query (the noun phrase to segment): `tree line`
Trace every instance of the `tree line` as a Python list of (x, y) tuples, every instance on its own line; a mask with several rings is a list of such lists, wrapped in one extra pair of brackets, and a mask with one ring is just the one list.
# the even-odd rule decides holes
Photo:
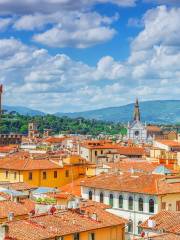
[(96, 120), (90, 120), (82, 118), (75, 118), (75, 119), (64, 116), (65, 117), (59, 117), (54, 115), (34, 116), (21, 115), (15, 112), (9, 113), (4, 113), (1, 118), (0, 127), (0, 133), (13, 133), (28, 134), (28, 122), (37, 122), (39, 133), (43, 133), (44, 129), (52, 129), (54, 134), (60, 133), (69, 134), (87, 134), (92, 135), (107, 134), (111, 135), (118, 134), (122, 134), (122, 135), (126, 134), (126, 129), (123, 125), (119, 123), (107, 122)]

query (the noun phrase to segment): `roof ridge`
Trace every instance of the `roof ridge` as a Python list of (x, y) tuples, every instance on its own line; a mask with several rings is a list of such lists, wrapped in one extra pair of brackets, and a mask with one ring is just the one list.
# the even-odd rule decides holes
[(24, 170), (27, 165), (30, 159), (30, 158), (25, 159), (27, 160), (24, 165), (23, 168)]

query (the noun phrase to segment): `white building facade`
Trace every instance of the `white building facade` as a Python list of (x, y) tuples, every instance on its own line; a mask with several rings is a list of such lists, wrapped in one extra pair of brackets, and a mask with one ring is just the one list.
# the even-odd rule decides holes
[(129, 220), (129, 223), (126, 229), (126, 239), (128, 240), (133, 239), (134, 236), (139, 236), (142, 231), (142, 229), (137, 226), (146, 220), (151, 216), (157, 213), (158, 213), (158, 200), (157, 196), (154, 195), (142, 194), (127, 192), (112, 191), (101, 189), (96, 189), (88, 187), (82, 187), (81, 191), (82, 193), (82, 197), (86, 199), (91, 199), (95, 201), (104, 203), (105, 204), (110, 205), (113, 207), (107, 210), (107, 211), (119, 216), (123, 217)]
[(135, 105), (134, 110), (133, 122), (131, 123), (132, 124), (128, 123), (127, 132), (127, 139), (137, 143), (142, 143), (147, 142), (148, 138), (147, 133), (147, 126), (141, 122), (140, 112), (138, 100), (137, 98)]

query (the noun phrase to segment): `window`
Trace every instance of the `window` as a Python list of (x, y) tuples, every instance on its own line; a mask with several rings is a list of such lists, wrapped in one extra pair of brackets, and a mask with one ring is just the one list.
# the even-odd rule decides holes
[(101, 191), (100, 196), (100, 203), (103, 203), (104, 201), (104, 195)]
[(133, 210), (133, 197), (131, 195), (129, 198), (128, 204), (128, 208), (129, 210)]
[(149, 201), (149, 211), (150, 213), (154, 213), (154, 201), (155, 200), (151, 199)]
[(97, 156), (97, 151), (95, 151), (95, 156)]
[(142, 234), (141, 233), (143, 229), (140, 225), (142, 224), (142, 221), (139, 221), (138, 224), (138, 234)]
[(47, 179), (45, 178), (47, 177), (46, 172), (43, 172), (43, 179)]
[(172, 204), (168, 204), (168, 211), (171, 211), (172, 209)]
[(139, 131), (135, 131), (135, 136), (139, 136)]
[(57, 171), (54, 171), (54, 178), (57, 178)]
[(161, 210), (166, 210), (166, 202), (162, 202), (161, 205)]
[(69, 177), (69, 170), (66, 170), (65, 172), (65, 176), (68, 177)]
[(14, 171), (14, 179), (16, 179), (17, 175), (16, 171), (15, 173)]
[(6, 178), (8, 178), (9, 173), (10, 172), (6, 171)]
[(123, 196), (121, 194), (119, 197), (119, 208), (123, 208)]
[(88, 240), (95, 240), (95, 233), (89, 233), (88, 238)]
[(89, 191), (88, 196), (89, 194), (89, 200), (92, 200), (92, 194), (93, 196), (92, 191)]
[(29, 180), (32, 180), (33, 177), (32, 172), (29, 172)]
[(103, 154), (103, 150), (101, 150), (101, 154)]
[(180, 211), (180, 201), (176, 201), (176, 211)]
[(80, 234), (79, 233), (75, 233), (74, 235), (73, 233), (73, 240), (80, 240)]
[(128, 223), (128, 232), (131, 233), (133, 232), (133, 221), (130, 219)]
[(109, 197), (109, 204), (112, 208), (113, 206), (113, 201), (114, 203), (113, 198), (113, 194), (110, 194)]
[(143, 199), (141, 198), (139, 198), (138, 203), (138, 209), (139, 211), (143, 211)]

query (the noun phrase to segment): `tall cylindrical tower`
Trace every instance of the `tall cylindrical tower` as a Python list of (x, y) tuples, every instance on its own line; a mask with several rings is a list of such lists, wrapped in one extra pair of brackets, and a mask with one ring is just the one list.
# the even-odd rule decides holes
[(2, 112), (2, 97), (3, 89), (3, 85), (1, 83), (0, 88), (0, 118), (1, 120)]

